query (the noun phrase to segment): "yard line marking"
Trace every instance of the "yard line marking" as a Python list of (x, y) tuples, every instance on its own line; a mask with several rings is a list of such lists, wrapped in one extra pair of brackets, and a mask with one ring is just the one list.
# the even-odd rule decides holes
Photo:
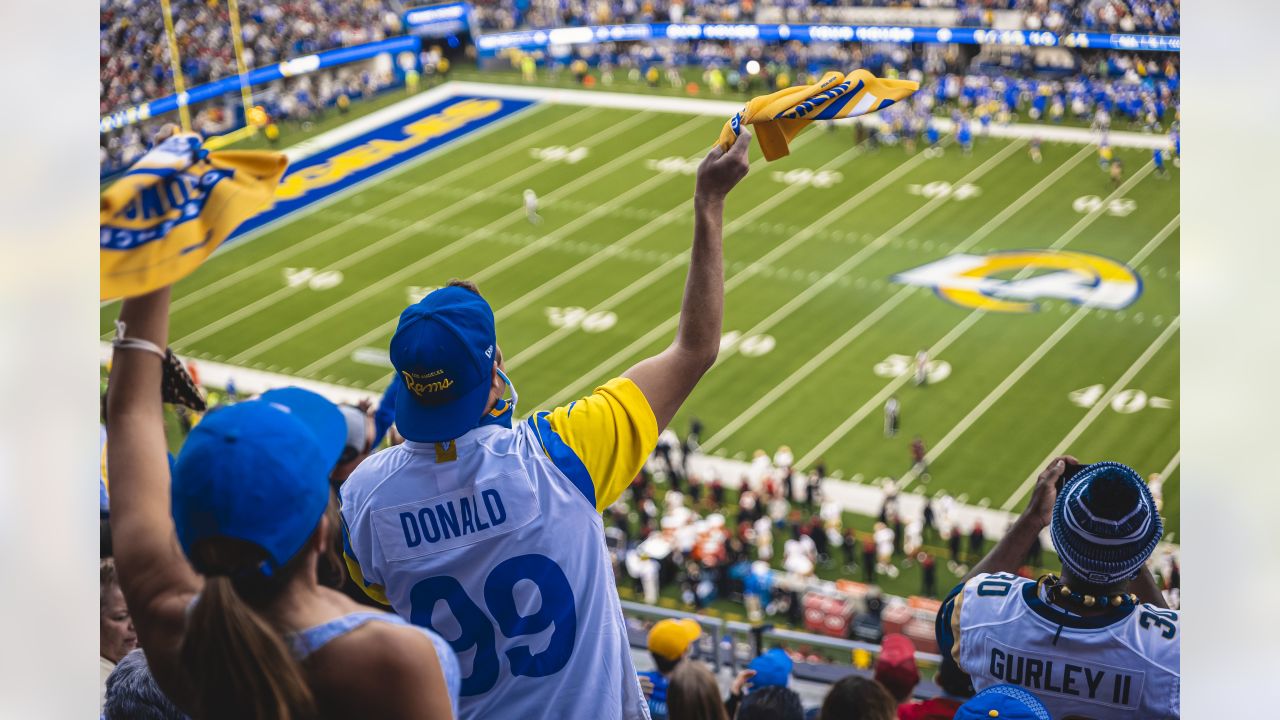
[[(328, 228), (300, 242), (283, 249), (242, 269), (175, 299), (171, 309), (175, 312), (201, 300), (206, 297), (238, 282), (248, 275), (265, 270), (279, 262), (311, 248), (360, 223), (354, 219)], [(383, 209), (393, 210), (411, 201), (431, 193), (430, 186), (468, 175), (472, 171), (487, 167), (491, 157), (510, 154), (513, 148), (509, 146), (497, 148), (442, 175), (428, 183), (419, 184), (415, 189), (399, 194), (363, 211), (363, 215), (380, 216)], [(559, 130), (562, 125), (571, 125), (587, 118), (578, 115), (592, 116), (595, 112), (571, 114), (521, 139), (519, 145), (540, 141), (546, 133)], [(404, 171), (422, 164), (428, 160), (438, 158), (440, 154), (426, 153), (420, 157), (397, 166), (395, 170)], [(301, 217), (297, 212), (284, 217), (295, 220)], [(388, 179), (385, 175), (379, 175), (369, 180)], [(318, 209), (320, 204), (307, 207)]]
[[(868, 328), (912, 294), (916, 288), (912, 286), (905, 286), (860, 321), (786, 378), (774, 386), (746, 410), (738, 415), (723, 428), (709, 438), (702, 446), (704, 452), (714, 449), (757, 416), (780, 397), (841, 351)], [(1054, 184), (1073, 167), (1090, 155), (1092, 149), (1086, 147), (1063, 163), (1029, 190), (949, 251), (952, 254), (962, 252), (983, 239), (995, 228)]]
[[(507, 225), (526, 216), (522, 207), (503, 216), (376, 282), (372, 283), (262, 341), (231, 358), (233, 364), (279, 344), (382, 291), (404, 281), (432, 265), (442, 255), (450, 255), (487, 237), (493, 227)], [(672, 137), (682, 135), (706, 121), (700, 117), (695, 117), (670, 130), (559, 187), (547, 196), (548, 201), (575, 191), (581, 187), (613, 172), (619, 167), (627, 167), (638, 157), (650, 151), (655, 146), (670, 143)], [(552, 242), (553, 233), (473, 275), (477, 282), (490, 274), (545, 247)], [(667, 179), (659, 174), (650, 180)]]
[[(1095, 308), (1087, 303), (1082, 305), (1048, 338), (974, 408), (936, 445), (926, 455), (926, 464), (930, 465), (965, 432), (1018, 381), (1026, 374), (1045, 356), (1086, 316)], [(1135, 255), (1135, 259), (1145, 258), (1165, 240), (1178, 225), (1180, 216), (1176, 216)], [(914, 468), (904, 475), (900, 488), (908, 487), (918, 476)]]
[[(1096, 419), (1109, 405), (1112, 398), (1130, 382), (1149, 362), (1168, 341), (1180, 326), (1180, 315), (1175, 317), (1169, 325), (1148, 347), (1144, 352), (1107, 391), (1103, 396), (1049, 454), (1045, 459), (1035, 465), (1036, 468), (1043, 468), (1056, 457), (1062, 454)], [(1034, 486), (1040, 470), (1035, 470), (1000, 508), (1009, 512)]]
[[(908, 380), (907, 375), (894, 379), (825, 437), (796, 463), (796, 467), (806, 467), (811, 464), (882, 404)], [(980, 310), (973, 310), (927, 351), (930, 357), (937, 357), (987, 314)], [(995, 227), (1002, 223), (1016, 211), (1015, 207), (1019, 202), (1023, 206), (1032, 199), (1025, 195), (1001, 213), (997, 215), (952, 252), (962, 252), (986, 238)], [(1080, 219), (1051, 245), (1051, 249), (1060, 249), (1065, 246), (1105, 211), (1105, 203)], [(1116, 197), (1132, 188), (1130, 184), (1144, 176), (1153, 166), (1149, 164), (1111, 194)], [(917, 477), (913, 470), (907, 473), (900, 488), (904, 488)], [(1045, 184), (1046, 178), (1032, 190), (1040, 194), (1056, 181)], [(1139, 251), (1139, 256), (1146, 257), (1147, 248), (1154, 249), (1152, 240), (1144, 249)], [(925, 457), (930, 463), (939, 446), (935, 446)], [(1165, 229), (1170, 232), (1177, 221), (1176, 217)], [(1157, 235), (1161, 243), (1168, 232), (1163, 231)], [(1083, 157), (1086, 149), (1072, 159)], [(904, 288), (901, 292), (906, 293), (910, 288)]]
[[(835, 283), (837, 279), (860, 265), (865, 259), (887, 245), (905, 229), (911, 227), (931, 214), (948, 201), (949, 197), (941, 196), (932, 199), (862, 248), (800, 293), (796, 294), (781, 307), (743, 333), (743, 337), (757, 335), (768, 331), (780, 320), (786, 317), (819, 293)], [(1009, 144), (953, 184), (959, 185), (976, 180), (1001, 163), (1025, 143), (1019, 140)], [(718, 354), (712, 370), (734, 354), (736, 348), (733, 346)], [(815, 225), (811, 225), (799, 234), (807, 236), (813, 234)], [(817, 222), (821, 223), (831, 217), (830, 213)]]
[(1174, 455), (1159, 474), (1162, 480), (1167, 481), (1170, 474), (1180, 466), (1180, 449)]
[[(504, 270), (511, 265), (575, 232), (582, 226), (593, 222), (601, 217), (615, 213), (616, 209), (661, 183), (669, 181), (668, 175), (659, 173), (604, 203), (595, 205), (592, 210), (576, 217), (565, 225), (533, 242), (524, 244), (515, 252), (469, 276), (469, 280), (479, 283)], [(392, 318), (304, 367), (300, 372), (305, 376), (349, 355), (354, 350), (392, 332), (398, 323), (398, 318)], [(521, 299), (537, 294), (541, 288), (554, 288), (556, 282), (569, 281), (575, 268), (589, 262), (590, 258), (606, 254), (602, 249), (553, 281), (527, 293)], [(625, 249), (619, 244), (609, 247), (617, 252)], [(629, 234), (628, 238), (639, 234), (642, 228)], [(495, 319), (502, 319), (503, 313), (495, 312)], [(669, 136), (661, 139), (665, 142), (671, 141)], [(692, 121), (681, 126), (690, 125)]]
[[(661, 265), (591, 308), (592, 312), (609, 310), (628, 300), (687, 261), (690, 251), (685, 250), (665, 260)], [(745, 214), (729, 222), (724, 229), (725, 233), (734, 231), (785, 201), (802, 189), (800, 185), (792, 185), (772, 195), (761, 203), (753, 207)], [(559, 327), (505, 361), (508, 372), (538, 355), (575, 330), (569, 327)], [(844, 162), (863, 152), (858, 145), (826, 163), (821, 169)], [(797, 146), (808, 139), (820, 135), (812, 134), (799, 139)], [(747, 265), (734, 263), (744, 269)], [(792, 242), (790, 237), (784, 244)]]
[[(383, 237), (373, 244), (367, 245), (341, 259), (325, 269), (344, 269), (388, 247), (393, 247), (422, 227), (430, 224), (440, 215), (448, 216), (465, 209), (482, 199), (478, 196), (473, 200), (465, 200), (447, 205), (439, 210), (406, 226), (399, 231)], [(236, 310), (195, 331), (172, 342), (175, 346), (196, 341), (216, 332), (233, 323), (302, 290), (304, 286), (291, 287), (287, 286)], [(601, 130), (585, 142), (602, 141), (646, 120), (642, 114)], [(525, 179), (551, 167), (548, 163), (536, 163), (513, 175), (507, 177), (492, 189), (518, 184)], [(440, 249), (437, 253), (451, 248), (452, 244)]]
[[(568, 397), (570, 393), (598, 377), (601, 373), (612, 368), (619, 362), (628, 358), (636, 352), (676, 327), (680, 316), (678, 312), (591, 370), (583, 376), (543, 401), (544, 403), (556, 397)], [(843, 215), (914, 168), (927, 157), (924, 153), (920, 153), (895, 168), (827, 214), (807, 226), (812, 227), (822, 224), (828, 217)], [(770, 264), (775, 259), (806, 240), (807, 236), (799, 234), (776, 246), (767, 254), (725, 280), (724, 289), (726, 294)], [(842, 163), (844, 155), (854, 151), (856, 147), (824, 165), (822, 169)], [(774, 197), (783, 196), (785, 190)]]

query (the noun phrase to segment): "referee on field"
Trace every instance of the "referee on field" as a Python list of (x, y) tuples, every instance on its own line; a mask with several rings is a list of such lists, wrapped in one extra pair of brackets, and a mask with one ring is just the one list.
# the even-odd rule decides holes
[(630, 652), (600, 514), (626, 489), (656, 445), (657, 437), (716, 358), (720, 341), (724, 298), (722, 244), (724, 199), (748, 171), (749, 134), (744, 131), (727, 153), (714, 148), (697, 169), (694, 236), (678, 331), (672, 345), (572, 403), (515, 422), (516, 389), (504, 372), (491, 308), (472, 283), (454, 281), (403, 311), (389, 353), (398, 375), (394, 421), (405, 442), (369, 457), (353, 473), (341, 489), (345, 560), (353, 580), (375, 599), (391, 606), (397, 614), (446, 638), (458, 654), (463, 674), (459, 711), (462, 718), (510, 717), (627, 720), (649, 717)]

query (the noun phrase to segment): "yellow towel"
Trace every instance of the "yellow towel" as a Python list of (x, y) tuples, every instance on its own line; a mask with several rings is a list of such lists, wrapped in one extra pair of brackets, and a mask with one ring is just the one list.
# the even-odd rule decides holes
[(789, 155), (789, 142), (814, 120), (827, 120), (864, 115), (883, 109), (915, 92), (920, 84), (911, 81), (880, 79), (862, 68), (845, 75), (837, 71), (828, 72), (817, 84), (793, 87), (750, 100), (744, 108), (724, 125), (717, 144), (725, 151), (732, 145), (743, 125), (752, 125), (766, 160), (770, 161)]
[(199, 135), (181, 132), (158, 144), (102, 195), (100, 206), (100, 299), (104, 300), (141, 295), (174, 283), (194, 271), (240, 224), (270, 206), (288, 161), (283, 154), (258, 151), (211, 152), (202, 148)]

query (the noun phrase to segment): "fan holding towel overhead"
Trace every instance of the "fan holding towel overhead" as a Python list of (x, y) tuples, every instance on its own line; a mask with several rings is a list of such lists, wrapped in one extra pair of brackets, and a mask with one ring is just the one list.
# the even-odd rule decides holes
[(919, 84), (912, 81), (881, 79), (861, 68), (845, 75), (837, 71), (827, 72), (817, 84), (793, 87), (750, 100), (745, 107), (725, 124), (717, 143), (721, 149), (728, 150), (744, 125), (753, 125), (766, 161), (772, 161), (789, 154), (789, 142), (814, 120), (831, 120), (868, 114), (885, 108), (909, 96), (919, 88)]

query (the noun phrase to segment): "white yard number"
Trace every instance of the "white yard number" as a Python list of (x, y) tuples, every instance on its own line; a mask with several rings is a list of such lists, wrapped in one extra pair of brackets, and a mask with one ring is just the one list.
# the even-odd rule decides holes
[[(1127, 216), (1136, 210), (1136, 201), (1128, 198), (1116, 198), (1105, 203), (1105, 209), (1108, 214), (1119, 217)], [(1104, 207), (1104, 200), (1094, 194), (1077, 198), (1072, 205), (1074, 211), (1084, 214), (1093, 213)]]
[(418, 303), (428, 294), (440, 288), (437, 286), (409, 286), (407, 290), (407, 300), (410, 305)]
[(645, 164), (647, 168), (661, 173), (670, 174), (693, 175), (696, 171), (701, 160), (673, 156), (655, 160), (653, 159), (646, 160)]
[(342, 272), (334, 270), (321, 271), (317, 272), (315, 267), (306, 267), (304, 268), (285, 268), (283, 272), (284, 278), (288, 287), (297, 287), (306, 286), (314, 290), (323, 290), (333, 288), (342, 282), (344, 276)]
[(586, 158), (589, 152), (588, 148), (584, 147), (571, 148), (564, 146), (553, 146), (544, 148), (530, 148), (530, 155), (536, 159), (548, 162), (564, 162), (568, 164), (575, 164)]
[[(1119, 391), (1110, 399), (1109, 406), (1113, 411), (1123, 414), (1130, 414), (1138, 412), (1148, 407), (1159, 409), (1169, 409), (1172, 404), (1169, 399), (1150, 396), (1142, 390), (1129, 388)], [(1106, 391), (1106, 386), (1102, 384), (1096, 384), (1070, 392), (1067, 396), (1071, 402), (1079, 407), (1090, 408), (1096, 405), (1102, 398)]]
[(590, 311), (581, 307), (548, 307), (547, 312), (550, 322), (554, 327), (579, 328), (588, 333), (594, 333), (606, 330), (614, 326), (618, 320), (616, 314), (610, 311)]
[(720, 352), (726, 352), (736, 347), (738, 352), (744, 356), (755, 357), (763, 355), (774, 349), (776, 342), (772, 335), (761, 335), (743, 336), (740, 331), (731, 331), (721, 336)]
[[(913, 357), (900, 354), (891, 354), (873, 367), (873, 371), (878, 377), (892, 378), (910, 375), (914, 377), (915, 369), (915, 361)], [(951, 363), (944, 361), (927, 361), (926, 366), (926, 379), (931, 384), (938, 383), (948, 378), (952, 371)]]
[(949, 198), (961, 201), (975, 197), (981, 194), (980, 188), (970, 183), (965, 183), (955, 186), (945, 181), (934, 181), (923, 185), (915, 184), (907, 185), (907, 190), (910, 194), (919, 195), (930, 199), (943, 198)]
[(797, 185), (821, 188), (829, 188), (843, 180), (843, 174), (837, 171), (816, 171), (805, 168), (798, 168), (786, 172), (774, 171), (771, 176), (774, 181), (790, 185)]

